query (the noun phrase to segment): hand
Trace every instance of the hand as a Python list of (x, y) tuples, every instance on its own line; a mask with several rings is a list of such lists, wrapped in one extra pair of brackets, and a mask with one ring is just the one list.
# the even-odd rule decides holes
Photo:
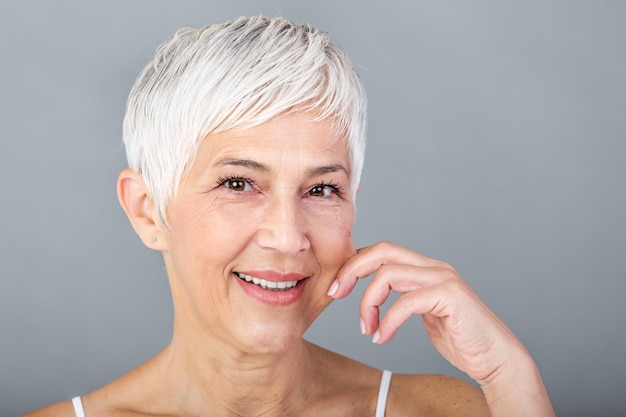
[[(513, 416), (555, 417), (554, 411), (537, 367), (524, 346), (494, 313), (485, 305), (450, 265), (424, 256), (388, 242), (382, 242), (375, 245), (361, 249), (341, 267), (328, 294), (335, 298), (342, 298), (349, 294), (355, 286), (358, 279), (377, 273), (366, 289), (360, 304), (361, 325), (363, 334), (373, 334), (374, 343), (385, 343), (393, 337), (399, 327), (413, 314), (421, 315), (430, 339), (438, 351), (450, 362), (480, 384), (490, 409), (492, 416)], [(403, 293), (380, 321), (379, 308), (387, 299), (392, 291)]]
[[(421, 315), (430, 339), (438, 351), (450, 362), (481, 384), (487, 382), (506, 363), (519, 354), (526, 354), (525, 348), (512, 333), (478, 297), (450, 265), (424, 256), (388, 242), (382, 242), (359, 250), (356, 255), (348, 260), (339, 271), (332, 296), (336, 298), (342, 298), (349, 294), (355, 286), (358, 279), (377, 273), (365, 291), (360, 306), (362, 333), (372, 335), (374, 343), (384, 343), (392, 339), (399, 327), (412, 315)], [(403, 293), (380, 321), (379, 308), (387, 299), (392, 291)]]

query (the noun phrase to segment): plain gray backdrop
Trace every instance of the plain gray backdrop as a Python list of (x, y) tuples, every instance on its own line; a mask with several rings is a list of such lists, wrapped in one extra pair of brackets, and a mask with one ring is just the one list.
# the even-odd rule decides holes
[[(392, 1), (379, 2), (326, 0), (306, 1), (3, 1), (0, 5), (1, 64), (0, 69), (0, 191), (0, 255), (2, 287), (0, 294), (0, 416), (10, 416), (94, 390), (150, 357), (168, 344), (171, 328), (171, 302), (160, 255), (143, 248), (118, 205), (115, 192), (116, 175), (126, 165), (121, 143), (121, 123), (129, 86), (158, 45), (181, 26), (202, 26), (242, 15), (260, 14), (281, 15), (325, 29), (346, 49), (362, 76), (369, 94), (369, 146), (358, 205), (355, 239), (359, 247), (387, 239), (452, 263), (483, 299), (524, 342), (539, 364), (559, 416), (626, 416), (626, 308), (623, 300), (626, 289), (626, 1)], [(307, 334), (314, 342), (370, 364), (397, 372), (443, 373), (462, 376), (433, 350), (417, 317), (410, 321), (389, 344), (377, 347), (359, 333), (358, 304), (364, 281), (349, 299), (334, 303)]]

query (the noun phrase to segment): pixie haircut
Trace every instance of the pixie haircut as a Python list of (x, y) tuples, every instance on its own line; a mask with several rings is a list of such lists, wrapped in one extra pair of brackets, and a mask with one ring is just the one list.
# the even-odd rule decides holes
[(154, 57), (140, 73), (129, 95), (123, 129), (123, 135), (129, 167), (140, 174), (155, 203), (156, 214), (161, 225), (168, 225), (166, 206), (176, 197), (179, 184), (186, 170), (194, 161), (199, 143), (208, 135), (236, 128), (254, 127), (280, 115), (294, 112), (313, 111), (319, 120), (330, 119), (338, 136), (345, 140), (350, 159), (351, 192), (354, 199), (358, 185), (365, 155), (365, 129), (366, 97), (361, 80), (344, 51), (330, 40), (328, 34), (307, 24), (297, 25), (287, 19), (258, 16), (248, 18), (244, 17), (200, 29), (183, 28), (157, 49)]

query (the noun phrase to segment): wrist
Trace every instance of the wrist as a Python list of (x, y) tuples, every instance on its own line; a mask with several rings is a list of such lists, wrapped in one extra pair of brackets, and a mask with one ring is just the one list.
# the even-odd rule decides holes
[(529, 353), (525, 350), (518, 355), (510, 359), (485, 379), (479, 382), (493, 416), (504, 416), (511, 417), (516, 416), (551, 417), (556, 416), (554, 412), (538, 368)]

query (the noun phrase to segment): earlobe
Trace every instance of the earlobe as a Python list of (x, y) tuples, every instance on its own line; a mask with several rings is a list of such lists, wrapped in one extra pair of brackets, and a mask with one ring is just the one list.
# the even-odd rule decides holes
[(140, 175), (135, 171), (129, 168), (125, 168), (118, 176), (117, 189), (118, 199), (132, 226), (144, 244), (148, 247), (155, 250), (162, 250), (162, 244), (164, 239), (158, 239), (163, 233), (157, 218), (153, 200), (144, 183)]

